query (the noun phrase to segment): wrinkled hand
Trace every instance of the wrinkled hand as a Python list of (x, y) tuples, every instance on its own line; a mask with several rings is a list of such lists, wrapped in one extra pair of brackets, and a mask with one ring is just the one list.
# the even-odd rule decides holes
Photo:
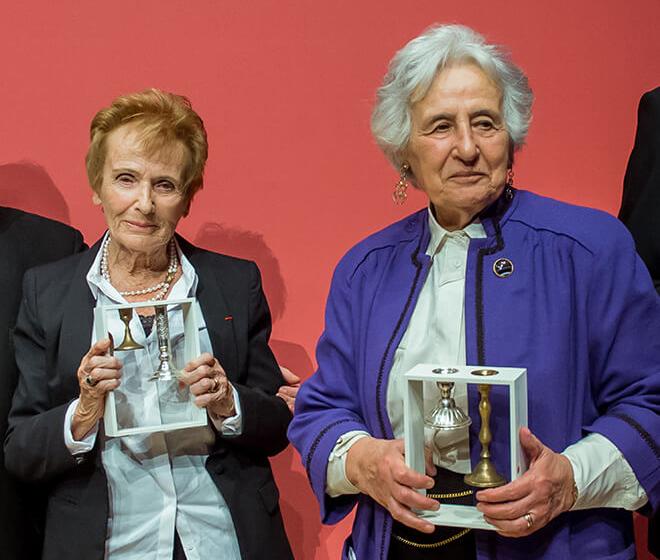
[(106, 394), (119, 386), (122, 364), (118, 359), (110, 354), (112, 342), (110, 338), (98, 340), (81, 360), (77, 373), (80, 390), (79, 401), (71, 421), (71, 429), (74, 440), (78, 441), (83, 439), (94, 427), (103, 415), (104, 411)]
[[(347, 453), (346, 464), (346, 474), (348, 479), (362, 492), (368, 495), (389, 511), (393, 518), (405, 525), (426, 533), (432, 533), (435, 526), (429, 522), (418, 517), (411, 509), (437, 510), (439, 506), (437, 501), (419, 494), (415, 489), (431, 489), (434, 484), (433, 478), (421, 474), (409, 468), (404, 462), (404, 443), (402, 439), (394, 440), (387, 440), (365, 437), (356, 442)], [(432, 476), (436, 475), (436, 469), (427, 453), (426, 472)]]
[(190, 362), (184, 367), (180, 380), (189, 387), (191, 392), (195, 397), (196, 406), (207, 409), (208, 413), (215, 419), (227, 418), (235, 415), (236, 411), (232, 387), (227, 378), (224, 370), (216, 358), (209, 353), (203, 353), (196, 359)]
[(284, 400), (292, 414), (294, 413), (295, 401), (300, 385), (300, 378), (297, 376), (287, 368), (280, 365), (280, 369), (286, 385), (281, 386), (278, 390), (277, 396)]
[[(509, 537), (519, 537), (526, 536), (543, 527), (561, 513), (571, 508), (575, 498), (573, 492), (574, 480), (572, 468), (568, 459), (562, 455), (554, 452), (543, 444), (526, 428), (521, 428), (519, 436), (521, 445), (529, 461), (529, 470), (519, 478), (501, 487), (480, 491), (475, 495), (478, 501), (477, 509), (483, 513), (487, 521), (497, 527), (499, 534)], [(525, 516), (530, 513), (532, 524), (530, 528)]]

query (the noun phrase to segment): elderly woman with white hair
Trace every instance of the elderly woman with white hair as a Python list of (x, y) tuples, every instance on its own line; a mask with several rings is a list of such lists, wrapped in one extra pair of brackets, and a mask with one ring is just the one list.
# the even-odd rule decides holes
[[(427, 194), (429, 206), (367, 238), (348, 252), (335, 271), (327, 305), (325, 330), (317, 346), (318, 371), (301, 389), (288, 435), (301, 454), (325, 523), (336, 523), (358, 505), (353, 528), (342, 557), (370, 560), (425, 558), (588, 558), (629, 559), (635, 556), (631, 510), (657, 508), (660, 497), (659, 446), (660, 301), (623, 225), (604, 213), (551, 200), (513, 187), (513, 153), (523, 145), (531, 116), (532, 94), (526, 77), (501, 49), (466, 27), (450, 25), (431, 28), (396, 54), (378, 94), (371, 127), (378, 143), (401, 174), (394, 191), (395, 202), (405, 201), (408, 182)], [(520, 443), (528, 459), (528, 472), (501, 487), (475, 491), (462, 478), (479, 454), (478, 422), (445, 438), (432, 437), (426, 476), (405, 466), (403, 439), (404, 373), (419, 363), (494, 365), (527, 368), (529, 428), (520, 429)], [(433, 496), (450, 503), (475, 504), (497, 531), (436, 527), (413, 512), (443, 507)], [(493, 389), (492, 450), (497, 471), (505, 473), (508, 454), (508, 411), (503, 393)], [(476, 418), (479, 397), (475, 388), (456, 385), (455, 400)], [(415, 489), (435, 489), (425, 497)]]

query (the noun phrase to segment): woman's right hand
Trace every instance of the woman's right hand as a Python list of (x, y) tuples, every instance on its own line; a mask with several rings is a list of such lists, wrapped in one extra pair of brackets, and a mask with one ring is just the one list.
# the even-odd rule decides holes
[[(421, 474), (406, 466), (404, 458), (404, 443), (403, 439), (387, 440), (365, 437), (356, 442), (347, 453), (346, 464), (346, 476), (360, 491), (368, 495), (388, 510), (394, 519), (405, 525), (425, 533), (432, 533), (435, 526), (429, 522), (419, 518), (411, 509), (430, 510), (437, 510), (439, 506), (438, 502), (419, 493), (414, 489), (431, 489), (435, 483), (431, 477)], [(427, 454), (426, 473), (432, 476), (436, 475), (436, 470)]]
[(111, 340), (107, 338), (97, 341), (82, 359), (77, 374), (80, 390), (79, 401), (72, 418), (71, 429), (74, 440), (81, 441), (93, 429), (104, 413), (105, 401), (106, 394), (119, 386), (122, 364), (116, 357), (108, 354), (111, 346)]
[(286, 384), (282, 386), (278, 389), (277, 396), (284, 400), (292, 414), (294, 413), (295, 405), (295, 401), (299, 389), (301, 385), (301, 381), (300, 378), (287, 368), (278, 364), (282, 374), (282, 376)]

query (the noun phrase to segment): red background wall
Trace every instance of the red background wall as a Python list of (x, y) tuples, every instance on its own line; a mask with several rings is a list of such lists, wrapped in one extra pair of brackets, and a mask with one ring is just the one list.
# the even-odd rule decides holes
[[(92, 243), (105, 228), (101, 213), (92, 205), (83, 167), (89, 123), (95, 112), (120, 94), (153, 86), (187, 95), (205, 121), (211, 144), (205, 186), (178, 231), (210, 248), (255, 259), (260, 264), (275, 317), (274, 346), (281, 362), (306, 377), (313, 371), (313, 348), (322, 328), (322, 313), (333, 266), (348, 247), (369, 233), (418, 208), (425, 200), (414, 193), (404, 208), (394, 207), (389, 197), (396, 175), (374, 145), (367, 128), (374, 92), (394, 51), (433, 22), (459, 22), (475, 27), (490, 40), (508, 45), (516, 62), (526, 70), (537, 98), (529, 141), (516, 163), (516, 184), (555, 197), (617, 213), (625, 165), (632, 145), (639, 95), (660, 83), (660, 1), (558, 0), (548, 2), (473, 0), (469, 2), (377, 0), (292, 1), (160, 0), (89, 2), (3, 2), (0, 18), (0, 203), (56, 217), (77, 226)], [(275, 459), (285, 520), (298, 559), (336, 559), (349, 524), (322, 528), (297, 455), (290, 448)]]

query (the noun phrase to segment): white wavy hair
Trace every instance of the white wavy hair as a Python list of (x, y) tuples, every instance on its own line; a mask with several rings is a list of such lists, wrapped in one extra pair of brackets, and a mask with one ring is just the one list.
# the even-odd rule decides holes
[(502, 47), (487, 44), (483, 36), (463, 25), (435, 25), (406, 44), (392, 59), (382, 85), (377, 91), (377, 98), (371, 120), (371, 129), (378, 145), (397, 169), (402, 165), (402, 153), (409, 141), (412, 123), (410, 111), (411, 105), (425, 97), (436, 75), (448, 65), (458, 62), (474, 62), (495, 81), (502, 93), (502, 106), (504, 123), (510, 140), (510, 160), (513, 161), (513, 152), (523, 146), (529, 128), (533, 95), (526, 76), (511, 60), (508, 54)]

